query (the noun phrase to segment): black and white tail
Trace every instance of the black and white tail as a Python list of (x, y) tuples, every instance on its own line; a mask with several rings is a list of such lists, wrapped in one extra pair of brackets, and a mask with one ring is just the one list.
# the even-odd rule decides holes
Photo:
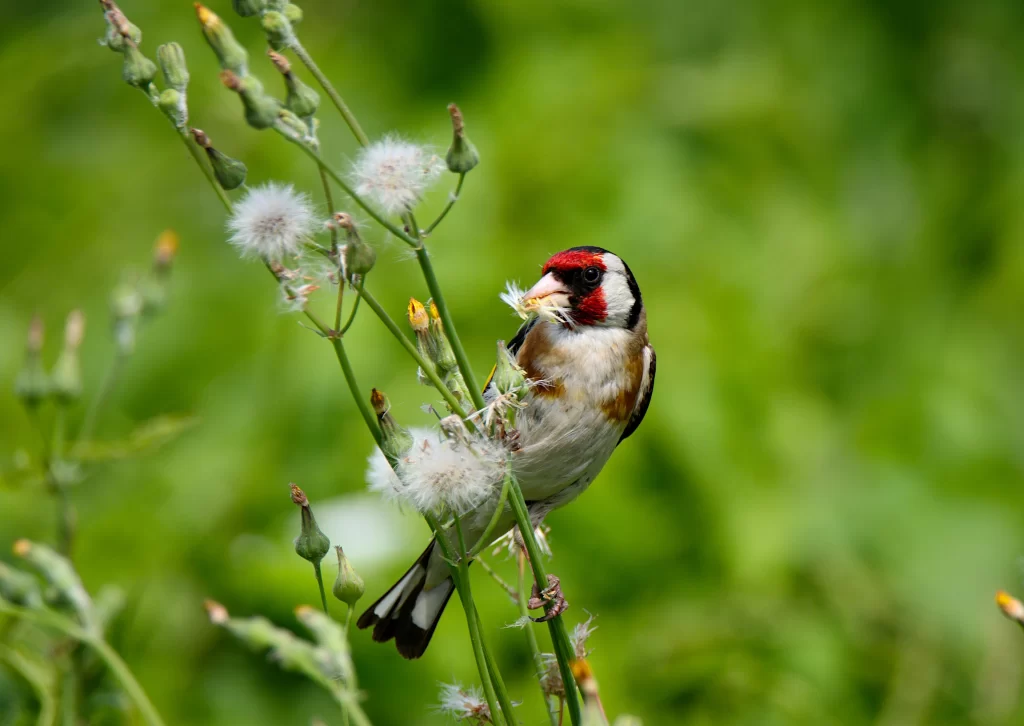
[(398, 651), (405, 659), (418, 659), (425, 651), (447, 603), (454, 589), (454, 584), (450, 578), (429, 589), (424, 589), (429, 561), (435, 542), (432, 541), (423, 553), (399, 581), (361, 615), (357, 623), (358, 628), (363, 629), (373, 626), (373, 641), (384, 642), (394, 638)]

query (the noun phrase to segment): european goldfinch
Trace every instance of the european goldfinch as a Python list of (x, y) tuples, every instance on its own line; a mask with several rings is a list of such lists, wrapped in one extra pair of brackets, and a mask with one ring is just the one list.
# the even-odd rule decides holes
[[(535, 526), (551, 511), (573, 500), (589, 486), (619, 443), (632, 434), (644, 419), (652, 396), (656, 366), (655, 352), (648, 339), (646, 313), (638, 286), (628, 266), (618, 256), (602, 248), (589, 246), (560, 251), (545, 263), (541, 279), (522, 296), (523, 308), (542, 314), (527, 320), (507, 347), (532, 384), (516, 420), (518, 437), (511, 461)], [(423, 655), (454, 587), (440, 550), (433, 541), (401, 579), (361, 615), (358, 628), (374, 627), (373, 639), (382, 643), (394, 638), (400, 655), (411, 660)], [(470, 548), (487, 528), (494, 508), (485, 504), (464, 517), (461, 525)], [(508, 506), (495, 532), (498, 537), (515, 525)], [(493, 398), (495, 391), (489, 386), (486, 397)]]

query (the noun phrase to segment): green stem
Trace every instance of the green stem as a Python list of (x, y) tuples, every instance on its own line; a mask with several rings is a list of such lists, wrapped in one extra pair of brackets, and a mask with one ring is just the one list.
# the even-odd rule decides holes
[(59, 552), (70, 559), (75, 533), (76, 517), (67, 482), (61, 479), (62, 474), (55, 474), (54, 467), (60, 465), (63, 460), (66, 435), (66, 404), (58, 402), (55, 413), (48, 467), (48, 477), (57, 497), (59, 512)]
[[(517, 559), (518, 583), (517, 599), (521, 617), (529, 617), (528, 603), (525, 574), (526, 570), (526, 558), (524, 553), (520, 551)], [(528, 623), (524, 629), (534, 664), (539, 683), (543, 673), (543, 664), (540, 650), (535, 631)], [(552, 709), (549, 697), (542, 691), (551, 726), (558, 726), (558, 719), (556, 711)]]
[[(572, 725), (577, 726), (581, 723), (581, 715), (578, 690), (571, 669), (572, 651), (566, 627), (560, 614), (548, 621), (549, 630), (566, 693), (566, 700)], [(538, 589), (543, 590), (548, 586), (547, 574), (544, 567), (539, 546), (536, 541), (533, 525), (519, 484), (513, 476), (509, 497), (528, 555)], [(553, 607), (554, 603), (547, 603), (546, 609)]]
[[(459, 555), (456, 568), (458, 572), (457, 589), (462, 603), (481, 680), (492, 718), (496, 724), (500, 722), (497, 706), (498, 702), (495, 690), (495, 681), (490, 672), (484, 650), (482, 633), (470, 585), (464, 535), (462, 530), (459, 516), (455, 515), (454, 524), (458, 537)], [(501, 710), (506, 719), (511, 715), (504, 712), (504, 703)], [(445, 536), (438, 530), (438, 538), (441, 539)], [(507, 721), (510, 726), (516, 722)]]
[(468, 416), (453, 394), (436, 373), (433, 365), (425, 359), (372, 294), (361, 286), (357, 291), (389, 331), (402, 345), (442, 396), (455, 414), (465, 420)]
[(325, 91), (343, 118), (358, 142), (364, 147), (368, 145), (369, 139), (360, 126), (357, 120), (337, 91), (313, 60), (297, 38), (289, 46), (299, 59), (303, 63)]
[(324, 587), (320, 563), (314, 561), (313, 566), (318, 586), (324, 612), (329, 616), (330, 614), (328, 609), (327, 600)]
[(511, 476), (510, 464), (506, 462), (506, 472), (500, 494), (493, 513), (482, 535), (469, 553), (469, 558), (473, 559), (484, 549), (490, 544), (493, 533), (505, 509), (509, 491)]
[(111, 360), (105, 373), (99, 389), (92, 399), (84, 417), (83, 421), (71, 450), (71, 457), (76, 458), (81, 452), (82, 447), (91, 441), (99, 415), (115, 386), (121, 370), (127, 358), (126, 354), (117, 352)]
[(53, 726), (57, 715), (56, 701), (44, 676), (35, 665), (22, 656), (20, 652), (12, 648), (0, 646), (0, 657), (29, 684), (33, 691), (39, 704), (39, 712), (36, 722), (37, 726)]
[(369, 406), (357, 383), (353, 369), (345, 351), (341, 338), (333, 337), (331, 341), (343, 373), (344, 377), (359, 411), (379, 448), (382, 442), (382, 434), (375, 415)]
[(336, 694), (336, 697), (343, 710), (343, 716), (347, 718), (350, 714), (355, 726), (373, 726), (359, 705), (356, 698), (347, 692)]
[(453, 349), (460, 372), (468, 388), (476, 410), (482, 410), (487, 407), (469, 361), (458, 334), (435, 273), (429, 256), (425, 247), (421, 246), (416, 249), (416, 255), (434, 302), (438, 309), (445, 332)]
[(481, 635), (481, 643), (488, 668), (493, 681), (497, 698), (506, 722), (511, 726), (515, 726), (516, 722), (512, 703), (499, 668), (491, 650), (487, 639), (484, 635), (483, 625), (478, 611), (474, 606), (473, 614), (477, 621), (477, 625)]
[(465, 177), (465, 173), (460, 173), (454, 192), (451, 196), (439, 215), (422, 233), (423, 238), (429, 236), (433, 231), (447, 215), (458, 199)]
[[(328, 207), (328, 213), (329, 217), (333, 215), (336, 210), (330, 185), (329, 180), (324, 170), (320, 167), (319, 172), (326, 202)], [(332, 243), (330, 250), (332, 254), (336, 256), (338, 252), (338, 231), (335, 225), (331, 224), (329, 230)]]
[(197, 145), (190, 139), (187, 131), (183, 130), (178, 130), (178, 134), (208, 181), (213, 188), (222, 204), (230, 214), (232, 210), (232, 204), (230, 199), (224, 190), (216, 179), (212, 169), (204, 158)]
[(152, 726), (163, 726), (163, 721), (143, 689), (120, 656), (100, 637), (82, 628), (64, 616), (48, 610), (32, 610), (12, 605), (0, 599), (0, 611), (53, 629), (84, 644), (94, 650), (115, 676), (129, 697), (135, 704), (145, 721)]
[(364, 284), (361, 279), (359, 283), (356, 287), (357, 293), (358, 293), (354, 304), (350, 312), (348, 319), (344, 325), (337, 330), (338, 337), (342, 337), (347, 332), (353, 323), (360, 303), (362, 299), (361, 291)]

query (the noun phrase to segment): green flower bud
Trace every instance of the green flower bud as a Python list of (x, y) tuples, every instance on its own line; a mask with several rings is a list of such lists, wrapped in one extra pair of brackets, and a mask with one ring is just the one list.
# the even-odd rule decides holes
[(342, 259), (345, 276), (350, 281), (356, 276), (363, 277), (371, 271), (376, 261), (376, 253), (373, 247), (365, 243), (360, 237), (351, 216), (345, 213), (335, 213), (333, 222), (346, 233), (346, 243), (342, 250)]
[(390, 459), (399, 459), (411, 450), (414, 440), (412, 436), (405, 428), (401, 427), (390, 413), (390, 404), (385, 394), (374, 388), (371, 392), (371, 404), (377, 416), (382, 432), (382, 439), (381, 448), (386, 457)]
[(82, 382), (78, 350), (84, 335), (85, 320), (81, 310), (74, 310), (69, 315), (66, 322), (64, 347), (54, 367), (51, 377), (53, 393), (58, 401), (67, 404), (75, 401), (81, 396)]
[(270, 11), (263, 14), (261, 22), (269, 44), (273, 49), (279, 51), (288, 47), (294, 43), (294, 35), (291, 24), (287, 18), (282, 12), (274, 11)]
[(157, 49), (157, 59), (167, 84), (172, 89), (184, 93), (189, 81), (189, 75), (182, 46), (175, 42), (160, 45)]
[(146, 91), (155, 77), (157, 70), (156, 64), (143, 55), (135, 44), (127, 44), (124, 50), (124, 61), (122, 71), (122, 77), (125, 82), (132, 86)]
[(313, 89), (296, 77), (292, 72), (284, 76), (288, 90), (285, 105), (299, 117), (308, 117), (314, 115), (318, 109), (320, 102), (319, 94)]
[(284, 12), (288, 4), (287, 0), (264, 0), (264, 11), (271, 11)]
[(299, 24), (303, 20), (304, 14), (302, 8), (295, 4), (290, 3), (284, 7), (283, 12), (288, 21), (294, 26)]
[(111, 297), (111, 305), (115, 344), (120, 355), (128, 355), (134, 352), (136, 333), (138, 318), (142, 311), (143, 301), (135, 283), (124, 280), (114, 288)]
[(39, 405), (50, 393), (50, 383), (42, 362), (41, 352), (44, 340), (44, 328), (42, 319), (37, 315), (31, 321), (27, 337), (25, 362), (15, 381), (15, 395), (26, 408), (33, 409)]
[(43, 574), (47, 581), (56, 591), (60, 601), (67, 604), (75, 611), (86, 630), (93, 630), (95, 625), (92, 601), (76, 571), (67, 559), (50, 548), (44, 545), (21, 539), (15, 542), (13, 548), (15, 555), (21, 557)]
[(299, 536), (294, 540), (295, 551), (301, 557), (314, 564), (318, 564), (328, 552), (330, 547), (330, 542), (328, 538), (318, 527), (305, 493), (296, 484), (290, 484), (292, 502), (300, 507), (301, 513), (301, 527)]
[(292, 137), (295, 140), (313, 149), (317, 149), (317, 141), (313, 135), (315, 124), (300, 119), (295, 113), (288, 109), (283, 107), (279, 107), (276, 128)]
[(263, 129), (272, 127), (279, 117), (280, 104), (277, 100), (265, 93), (259, 80), (252, 76), (240, 78), (230, 70), (226, 70), (221, 73), (221, 79), (225, 86), (239, 94), (244, 108), (245, 118), (248, 124), (257, 129)]
[(247, 173), (247, 167), (243, 162), (230, 157), (215, 149), (211, 148), (206, 150), (216, 178), (223, 189), (232, 190), (242, 185), (245, 181)]
[(208, 43), (218, 57), (222, 69), (243, 77), (247, 75), (248, 54), (244, 48), (235, 38), (229, 27), (214, 13), (200, 3), (196, 3), (195, 8), (204, 35)]
[(135, 25), (129, 22), (120, 9), (115, 6), (107, 10), (104, 14), (107, 25), (105, 36), (101, 43), (118, 53), (123, 53), (129, 42), (138, 45), (142, 39), (141, 30)]
[(525, 373), (515, 362), (504, 341), (497, 341), (497, 360), (494, 372), (492, 376), (492, 381), (499, 393), (505, 394), (515, 391), (521, 391), (526, 379)]
[(364, 581), (351, 565), (341, 546), (335, 546), (338, 559), (338, 574), (332, 589), (334, 596), (339, 600), (345, 603), (352, 608), (365, 592)]
[(41, 608), (44, 604), (42, 593), (37, 579), (30, 574), (13, 569), (0, 560), (0, 597), (14, 604), (33, 609)]
[(243, 17), (250, 17), (259, 14), (263, 9), (264, 3), (260, 0), (232, 0), (232, 5), (236, 13)]
[(153, 315), (162, 310), (166, 303), (168, 292), (168, 281), (173, 261), (177, 251), (179, 242), (177, 233), (169, 229), (162, 232), (159, 236), (154, 247), (152, 273), (143, 282), (141, 287), (142, 305), (142, 314), (147, 315)]
[(429, 307), (431, 319), (430, 328), (432, 359), (440, 371), (449, 373), (458, 369), (457, 359), (444, 331), (443, 324), (436, 305), (431, 299)]
[(185, 95), (181, 92), (172, 88), (167, 88), (160, 93), (157, 100), (157, 104), (159, 108), (174, 125), (177, 129), (182, 129), (187, 125), (188, 115)]
[(479, 155), (475, 147), (464, 134), (464, 123), (461, 113), (456, 104), (452, 103), (448, 107), (452, 122), (453, 130), (453, 140), (446, 156), (446, 163), (449, 170), (454, 173), (465, 174), (479, 164)]

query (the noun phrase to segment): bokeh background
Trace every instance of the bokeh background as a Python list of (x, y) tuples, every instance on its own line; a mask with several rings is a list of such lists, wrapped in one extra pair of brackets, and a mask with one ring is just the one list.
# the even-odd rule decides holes
[[(659, 362), (656, 396), (646, 420), (578, 503), (549, 517), (557, 571), (571, 600), (570, 624), (596, 614), (592, 661), (610, 713), (633, 713), (649, 724), (1020, 724), (1024, 638), (991, 604), (997, 587), (1022, 590), (1018, 558), (1024, 553), (1024, 332), (1024, 6), (1017, 2), (606, 1), (546, 2), (307, 0), (300, 36), (374, 136), (393, 130), (443, 149), (448, 142), (447, 102), (459, 101), (483, 160), (430, 247), (465, 341), (481, 374), (489, 368), (495, 339), (511, 337), (518, 322), (496, 298), (506, 279), (532, 282), (550, 252), (593, 243), (621, 253), (642, 285)], [(309, 567), (290, 551), (297, 524), (286, 483), (303, 485), (332, 541), (343, 544), (375, 597), (421, 551), (427, 528), (364, 494), (363, 464), (371, 446), (327, 346), (280, 310), (265, 270), (238, 260), (224, 241), (222, 209), (161, 115), (120, 79), (120, 57), (97, 45), (104, 27), (96, 4), (41, 1), (7, 9), (0, 44), (3, 152), (0, 156), (0, 452), (6, 465), (38, 450), (37, 437), (11, 393), (30, 316), (39, 311), (49, 325), (48, 359), (56, 355), (61, 321), (71, 307), (84, 308), (89, 328), (84, 349), (87, 390), (95, 391), (110, 353), (108, 294), (126, 269), (145, 270), (157, 233), (171, 226), (183, 239), (168, 309), (144, 329), (97, 434), (113, 441), (161, 413), (195, 416), (200, 423), (160, 449), (98, 469), (73, 492), (82, 523), (76, 558), (87, 586), (119, 585), (130, 599), (114, 640), (171, 724), (308, 724), (315, 715), (337, 718), (323, 694), (210, 627), (199, 603), (212, 596), (238, 614), (263, 613), (279, 624), (294, 624), (292, 608), (317, 599)], [(190, 2), (124, 1), (123, 10), (143, 29), (145, 53), (172, 39), (183, 43), (190, 65), (192, 122), (250, 167), (250, 182), (289, 179), (316, 193), (316, 170), (276, 136), (246, 128), (198, 31)], [(423, 661), (407, 662), (359, 632), (353, 644), (369, 713), (377, 724), (442, 724), (432, 708), (440, 681), (476, 682), (463, 614), (452, 606)], [(403, 423), (426, 422), (419, 406), (429, 399), (402, 352), (367, 313), (347, 338), (360, 382), (387, 390)], [(489, 633), (527, 725), (544, 721), (522, 632), (503, 628), (516, 611), (482, 573), (474, 573)], [(54, 540), (53, 504), (44, 491), (5, 479), (0, 495), (0, 551), (18, 537)], [(399, 245), (370, 232), (381, 256), (371, 284), (395, 316), (410, 295), (427, 297), (416, 267)], [(0, 723), (29, 724), (31, 697), (17, 677), (0, 668)], [(212, 3), (252, 51), (254, 69), (276, 90), (258, 24)], [(321, 135), (331, 162), (343, 169), (356, 147), (326, 102)], [(425, 203), (424, 220), (445, 202), (449, 179)]]

